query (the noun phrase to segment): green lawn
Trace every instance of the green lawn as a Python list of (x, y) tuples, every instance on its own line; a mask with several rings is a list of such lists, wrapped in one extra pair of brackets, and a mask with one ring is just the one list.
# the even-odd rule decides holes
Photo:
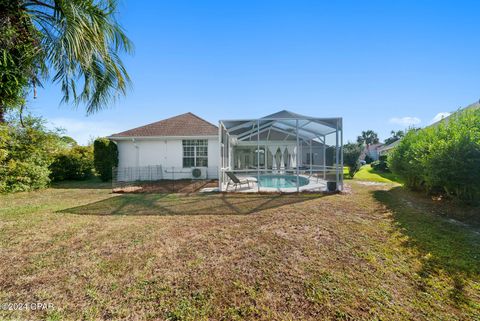
[(355, 174), (354, 179), (365, 181), (379, 182), (388, 183), (401, 183), (401, 179), (392, 173), (388, 173), (377, 171), (374, 170), (371, 166), (372, 165), (365, 165), (361, 167), (359, 171)]
[(291, 195), (189, 194), (111, 194), (108, 185), (96, 182), (64, 183), (43, 191), (0, 196), (0, 303), (17, 302), (38, 302), (53, 303), (55, 308), (34, 311), (20, 310), (14, 311), (0, 310), (0, 319), (96, 320), (100, 319), (155, 320), (472, 320), (480, 318), (480, 225), (470, 224), (468, 215), (463, 222), (450, 220), (458, 212), (478, 213), (478, 208), (457, 208), (452, 204), (444, 204), (407, 191), (397, 185), (366, 185), (351, 179), (347, 193), (330, 195), (310, 194)]

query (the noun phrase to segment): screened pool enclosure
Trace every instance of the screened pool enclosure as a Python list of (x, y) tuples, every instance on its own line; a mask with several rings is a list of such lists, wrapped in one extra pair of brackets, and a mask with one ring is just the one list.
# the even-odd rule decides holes
[[(320, 191), (333, 188), (339, 190), (343, 190), (343, 141), (342, 118), (319, 118), (300, 115), (285, 110), (259, 119), (237, 120), (223, 120), (219, 122), (220, 161), (219, 178), (219, 187), (221, 191), (278, 191), (283, 192)], [(246, 184), (239, 184), (240, 180)]]

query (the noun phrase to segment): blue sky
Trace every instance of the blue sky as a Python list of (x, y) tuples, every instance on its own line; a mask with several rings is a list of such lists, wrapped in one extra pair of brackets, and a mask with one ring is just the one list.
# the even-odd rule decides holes
[(318, 117), (340, 116), (344, 118), (345, 140), (354, 140), (361, 130), (374, 129), (384, 140), (392, 129), (402, 129), (411, 124), (426, 126), (439, 113), (453, 111), (480, 99), (480, 26), (479, 21), (480, 1), (368, 1), (144, 1), (120, 0), (119, 19), (135, 46), (135, 54), (124, 59), (133, 81), (132, 91), (107, 109), (86, 118), (83, 108), (59, 104), (61, 97), (58, 87), (48, 84), (30, 104), (30, 110), (67, 129), (68, 133), (84, 144), (91, 137), (106, 135), (190, 111), (214, 123), (220, 119), (255, 118), (283, 109)]

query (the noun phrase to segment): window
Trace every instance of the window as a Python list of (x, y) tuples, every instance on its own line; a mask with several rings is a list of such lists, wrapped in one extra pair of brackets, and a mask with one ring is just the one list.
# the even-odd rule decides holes
[(182, 140), (183, 148), (183, 167), (208, 167), (208, 140)]
[[(319, 154), (315, 153), (307, 153), (306, 156), (306, 164), (310, 164), (310, 162), (313, 166), (315, 163), (315, 159), (317, 158), (318, 160), (318, 156), (315, 156)], [(312, 159), (309, 158), (313, 157), (312, 158)]]

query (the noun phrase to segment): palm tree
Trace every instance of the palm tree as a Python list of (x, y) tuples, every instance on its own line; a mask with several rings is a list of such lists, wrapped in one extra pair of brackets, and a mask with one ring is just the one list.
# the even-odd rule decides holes
[(400, 139), (405, 135), (404, 131), (400, 130), (396, 131), (392, 130), (391, 132), (391, 136), (389, 138), (385, 139), (384, 143), (387, 145), (388, 145)]
[[(7, 22), (22, 33), (27, 34), (33, 39), (32, 43), (36, 48), (35, 60), (31, 62), (30, 68), (25, 68), (20, 72), (27, 73), (30, 80), (27, 87), (35, 89), (40, 80), (49, 79), (60, 84), (63, 95), (63, 102), (83, 103), (86, 107), (87, 114), (93, 113), (107, 106), (109, 102), (126, 93), (130, 80), (129, 76), (119, 56), (121, 52), (131, 53), (133, 48), (131, 43), (115, 18), (116, 8), (116, 0), (2, 0), (0, 6), (0, 19)], [(5, 111), (9, 106), (0, 104), (0, 122)]]
[(373, 144), (375, 144), (379, 142), (378, 134), (372, 130), (368, 130), (366, 131), (362, 131), (361, 135), (357, 137), (357, 142), (360, 144), (365, 144), (368, 151), (370, 145)]

